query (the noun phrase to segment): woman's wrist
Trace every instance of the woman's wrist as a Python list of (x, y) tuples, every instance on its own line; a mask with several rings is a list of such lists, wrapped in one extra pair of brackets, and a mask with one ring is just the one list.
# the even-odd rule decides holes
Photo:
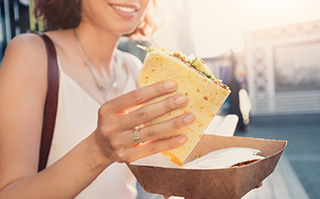
[(88, 153), (89, 157), (91, 160), (89, 163), (91, 168), (93, 169), (97, 168), (101, 168), (101, 167), (105, 168), (112, 164), (113, 162), (112, 160), (107, 157), (104, 151), (99, 143), (99, 141), (97, 137), (97, 133), (95, 132), (94, 132), (87, 138), (88, 146)]

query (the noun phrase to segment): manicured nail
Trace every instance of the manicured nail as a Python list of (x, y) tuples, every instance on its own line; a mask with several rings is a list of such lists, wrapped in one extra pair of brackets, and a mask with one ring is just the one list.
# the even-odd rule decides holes
[(164, 85), (165, 88), (169, 91), (174, 90), (176, 87), (176, 82), (172, 80), (167, 80)]
[(192, 122), (196, 119), (195, 118), (194, 114), (191, 113), (187, 115), (183, 118), (184, 123), (185, 123), (187, 124)]
[(185, 95), (178, 95), (180, 96), (176, 96), (174, 102), (179, 105), (186, 103), (188, 99)]
[(180, 138), (179, 137), (178, 142), (181, 144), (186, 143), (188, 140), (189, 139), (185, 136), (184, 136)]

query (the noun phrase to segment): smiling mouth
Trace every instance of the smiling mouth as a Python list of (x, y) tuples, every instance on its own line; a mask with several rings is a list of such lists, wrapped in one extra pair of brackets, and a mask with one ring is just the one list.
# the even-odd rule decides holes
[(138, 10), (130, 7), (126, 7), (117, 5), (110, 4), (111, 7), (119, 11), (127, 13), (133, 13), (137, 11)]

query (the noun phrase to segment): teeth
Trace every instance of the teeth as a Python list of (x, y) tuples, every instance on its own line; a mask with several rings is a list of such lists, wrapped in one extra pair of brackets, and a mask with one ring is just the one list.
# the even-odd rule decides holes
[(116, 9), (121, 11), (130, 13), (135, 12), (135, 9), (133, 8), (118, 6), (116, 5), (112, 5), (112, 7)]

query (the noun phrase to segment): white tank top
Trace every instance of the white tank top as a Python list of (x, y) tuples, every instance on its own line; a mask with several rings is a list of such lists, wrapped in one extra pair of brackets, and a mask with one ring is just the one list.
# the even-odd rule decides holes
[[(89, 135), (96, 129), (97, 121), (97, 112), (100, 106), (100, 104), (94, 99), (74, 81), (71, 77), (64, 73), (59, 63), (60, 77), (60, 81), (58, 105), (55, 128), (47, 166), (49, 166), (59, 159)], [(86, 188), (75, 198), (80, 199), (135, 199), (137, 194), (136, 187), (136, 179), (125, 164), (114, 163), (105, 170)], [(118, 95), (131, 91), (137, 87), (137, 75), (138, 67), (141, 67), (141, 62), (135, 57), (127, 53), (116, 50), (115, 55), (117, 59), (113, 67), (117, 67), (116, 73), (127, 74), (125, 89)]]

